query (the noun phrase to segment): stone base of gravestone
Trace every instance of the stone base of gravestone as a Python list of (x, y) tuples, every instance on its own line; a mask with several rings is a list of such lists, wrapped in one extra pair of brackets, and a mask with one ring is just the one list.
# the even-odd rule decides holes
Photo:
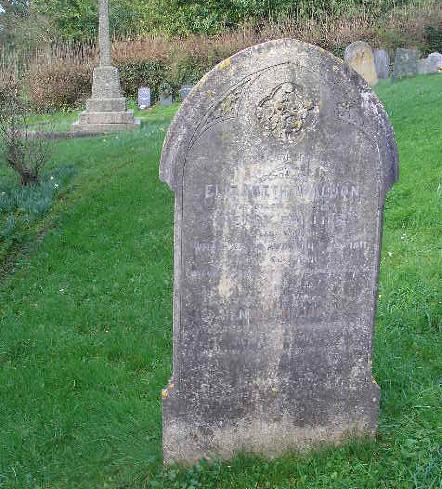
[(344, 58), (345, 62), (351, 66), (371, 87), (378, 82), (373, 51), (368, 43), (361, 41), (357, 41), (348, 46), (345, 51)]
[(390, 58), (386, 50), (380, 49), (374, 49), (374, 60), (377, 76), (380, 79), (388, 79), (390, 71)]
[(419, 51), (415, 49), (398, 48), (396, 52), (393, 73), (392, 78), (395, 80), (406, 77), (412, 76), (416, 76), (418, 72)]
[(95, 68), (93, 76), (92, 98), (87, 101), (86, 106), (86, 110), (79, 115), (79, 119), (72, 125), (72, 131), (95, 134), (136, 129), (140, 126), (140, 121), (135, 118), (132, 111), (127, 110), (126, 100), (122, 95), (118, 70), (117, 68), (110, 66), (103, 66)]

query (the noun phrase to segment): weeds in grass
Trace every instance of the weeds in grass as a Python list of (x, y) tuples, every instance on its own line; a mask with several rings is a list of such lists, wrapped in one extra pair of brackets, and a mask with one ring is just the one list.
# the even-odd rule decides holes
[(49, 212), (54, 203), (56, 196), (63, 190), (75, 171), (74, 166), (63, 166), (55, 169), (51, 172), (44, 175), (38, 184), (31, 186), (19, 186), (14, 179), (6, 179), (0, 183), (0, 263), (14, 247), (35, 236), (35, 224)]

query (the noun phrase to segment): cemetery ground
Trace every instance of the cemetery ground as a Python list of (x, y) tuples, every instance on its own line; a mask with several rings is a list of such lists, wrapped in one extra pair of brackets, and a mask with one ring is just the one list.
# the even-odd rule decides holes
[[(0, 489), (180, 488), (185, 489), (239, 488), (243, 489), (338, 488), (442, 489), (442, 480), (442, 142), (442, 75), (436, 75), (380, 84), (376, 90), (386, 106), (395, 130), (401, 158), (401, 178), (387, 197), (374, 351), (374, 375), (382, 390), (380, 424), (377, 440), (350, 442), (339, 448), (327, 448), (315, 454), (291, 454), (271, 462), (243, 454), (228, 463), (200, 464), (192, 468), (162, 467), (160, 390), (166, 385), (171, 372), (173, 194), (158, 180), (158, 166), (164, 134), (177, 106), (155, 109), (142, 115), (146, 122), (139, 132), (57, 141), (52, 165), (47, 169), (47, 184), (60, 179), (52, 210), (35, 220), (25, 221), (18, 235), (0, 250), (2, 264), (0, 292)], [(56, 123), (67, 128), (77, 115), (59, 115)], [(2, 180), (11, 178), (0, 169)], [(19, 205), (16, 214), (25, 212)]]

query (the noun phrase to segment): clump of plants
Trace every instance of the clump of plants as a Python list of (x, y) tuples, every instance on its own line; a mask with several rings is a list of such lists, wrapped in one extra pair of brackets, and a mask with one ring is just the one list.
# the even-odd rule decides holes
[(37, 137), (36, 133), (32, 131), (30, 120), (31, 114), (29, 104), (21, 95), (18, 83), (10, 79), (8, 83), (3, 82), (0, 88), (0, 147), (1, 155), (6, 165), (19, 175), (21, 186), (28, 186), (39, 184), (42, 170), (50, 158), (51, 149), (48, 141), (41, 137)]
[(21, 96), (19, 84), (10, 78), (7, 83), (0, 83), (0, 276), (6, 259), (28, 242), (32, 242), (40, 231), (42, 220), (52, 207), (56, 195), (66, 183), (73, 172), (73, 168), (67, 166), (58, 168), (49, 172), (42, 171), (50, 160), (52, 153), (52, 146), (40, 131), (34, 131), (37, 127), (33, 122), (33, 115), (26, 99)]

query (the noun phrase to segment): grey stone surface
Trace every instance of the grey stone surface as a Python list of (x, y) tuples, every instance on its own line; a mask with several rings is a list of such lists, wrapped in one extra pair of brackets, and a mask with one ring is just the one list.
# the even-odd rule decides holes
[(441, 71), (442, 69), (442, 54), (438, 52), (434, 52), (430, 54), (429, 54), (427, 58), (430, 63), (434, 68), (435, 71)]
[(166, 95), (160, 94), (159, 101), (160, 99), (160, 105), (163, 106), (168, 106), (172, 105), (173, 101), (173, 99), (172, 95)]
[(388, 52), (382, 49), (374, 49), (374, 60), (377, 76), (380, 79), (388, 79), (390, 72), (390, 58)]
[(429, 54), (427, 58), (421, 59), (418, 62), (418, 74), (431, 74), (439, 72), (437, 71), (442, 71), (442, 54), (436, 52)]
[(100, 66), (108, 66), (112, 65), (112, 60), (111, 51), (112, 47), (110, 35), (109, 16), (109, 0), (99, 0), (99, 37), (100, 59)]
[(398, 48), (396, 52), (393, 72), (392, 79), (397, 79), (410, 76), (416, 76), (418, 72), (418, 62), (420, 55), (419, 51), (415, 49)]
[(321, 444), (334, 444), (351, 435), (374, 434), (378, 422), (379, 388), (372, 376), (371, 354), (385, 193), (397, 178), (398, 162), (395, 138), (383, 107), (363, 79), (340, 60), (318, 47), (286, 39), (253, 46), (222, 62), (200, 81), (183, 103), (167, 135), (162, 155), (160, 177), (175, 192), (175, 231), (173, 376), (163, 393), (163, 444), (165, 461), (193, 462), (199, 458), (228, 457), (241, 450), (273, 456), (290, 449), (301, 450)]
[(360, 74), (369, 85), (373, 86), (378, 82), (373, 51), (369, 44), (363, 41), (358, 41), (351, 44), (345, 49), (344, 58), (345, 62), (349, 64), (356, 72)]
[(134, 129), (140, 126), (140, 122), (134, 118), (132, 111), (128, 111), (125, 99), (122, 94), (118, 69), (111, 65), (111, 43), (109, 29), (109, 9), (108, 0), (99, 0), (99, 35), (100, 57), (100, 66), (94, 69), (93, 77), (92, 96), (86, 103), (86, 111), (81, 113), (78, 120), (72, 125), (72, 131), (91, 134)]
[(417, 71), (418, 74), (428, 74), (435, 73), (436, 71), (430, 62), (427, 58), (423, 58), (423, 59), (418, 60)]
[(143, 110), (144, 109), (149, 108), (151, 105), (151, 91), (149, 87), (140, 87), (138, 91), (138, 107)]
[(193, 86), (191, 85), (183, 85), (180, 90), (179, 92), (181, 101), (183, 101), (190, 93), (193, 88)]

